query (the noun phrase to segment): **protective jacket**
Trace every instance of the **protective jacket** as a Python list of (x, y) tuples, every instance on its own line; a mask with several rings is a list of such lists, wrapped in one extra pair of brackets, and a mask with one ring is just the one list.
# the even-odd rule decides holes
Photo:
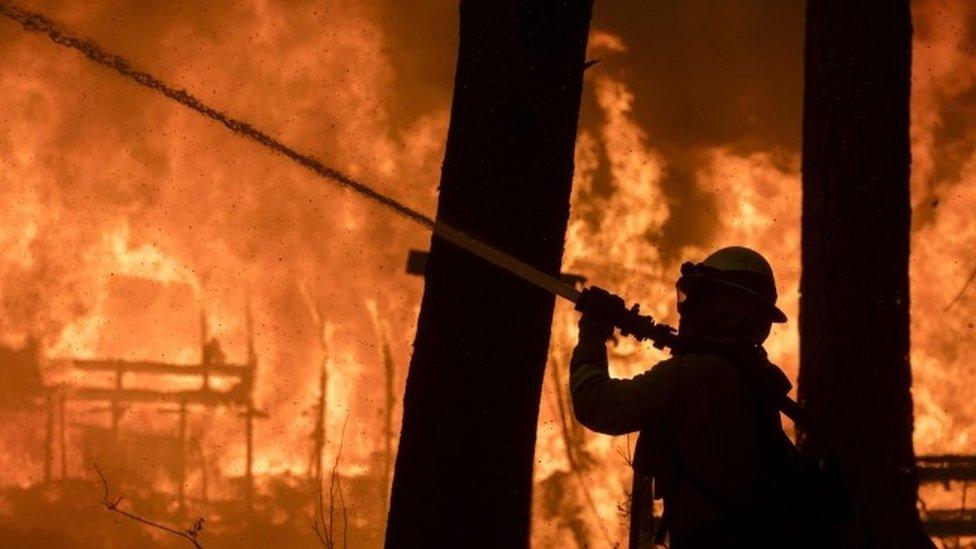
[[(680, 332), (694, 335), (674, 357), (631, 379), (613, 379), (609, 376), (605, 326), (594, 326), (585, 319), (581, 322), (580, 341), (572, 356), (570, 386), (574, 412), (579, 422), (592, 430), (614, 436), (640, 431), (634, 465), (637, 472), (655, 477), (655, 493), (664, 498), (672, 549), (707, 547), (757, 547), (758, 537), (776, 537), (773, 528), (757, 532), (754, 517), (744, 518), (760, 496), (763, 472), (778, 465), (770, 462), (783, 454), (791, 444), (783, 433), (774, 401), (789, 391), (791, 385), (783, 373), (764, 359), (759, 343), (766, 335), (733, 308), (725, 310), (718, 304), (701, 314), (683, 315)], [(734, 360), (734, 349), (751, 349), (762, 356), (762, 360)]]

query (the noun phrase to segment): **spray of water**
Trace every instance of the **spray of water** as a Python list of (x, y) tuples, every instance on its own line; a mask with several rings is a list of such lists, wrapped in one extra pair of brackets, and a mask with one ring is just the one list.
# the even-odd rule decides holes
[(452, 226), (436, 220), (382, 193), (338, 170), (324, 164), (310, 155), (302, 153), (244, 121), (233, 117), (204, 103), (188, 92), (170, 85), (149, 73), (137, 69), (125, 58), (105, 51), (94, 41), (68, 33), (48, 17), (4, 2), (0, 2), (0, 15), (19, 23), (29, 32), (45, 35), (55, 43), (78, 51), (94, 62), (110, 69), (124, 77), (158, 93), (221, 124), (238, 135), (251, 140), (291, 160), (321, 177), (334, 182), (428, 229), (436, 235), (506, 271), (551, 293), (576, 302), (581, 294), (570, 285), (498, 249), (483, 242)]

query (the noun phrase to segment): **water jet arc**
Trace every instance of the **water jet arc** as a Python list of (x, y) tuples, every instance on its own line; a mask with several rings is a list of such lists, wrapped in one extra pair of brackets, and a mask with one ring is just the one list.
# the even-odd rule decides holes
[(20, 24), (29, 32), (45, 35), (59, 45), (76, 50), (95, 62), (144, 87), (151, 89), (184, 106), (223, 125), (233, 132), (291, 160), (321, 177), (334, 182), (387, 209), (428, 229), (435, 235), (548, 292), (576, 303), (581, 295), (573, 286), (469, 235), (460, 229), (434, 219), (384, 194), (340, 171), (324, 164), (310, 155), (302, 153), (246, 122), (206, 104), (188, 92), (168, 84), (152, 74), (137, 69), (124, 57), (104, 51), (96, 42), (67, 32), (45, 15), (18, 7), (5, 2), (0, 2), (0, 14)]

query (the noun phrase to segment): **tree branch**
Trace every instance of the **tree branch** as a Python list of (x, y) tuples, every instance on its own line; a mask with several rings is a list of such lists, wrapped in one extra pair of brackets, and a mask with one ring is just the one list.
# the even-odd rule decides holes
[(958, 301), (962, 298), (968, 288), (976, 277), (976, 268), (971, 272), (971, 273), (962, 287), (959, 291), (946, 307), (944, 308), (944, 312), (948, 312), (951, 307)]
[(338, 475), (338, 468), (344, 443), (344, 436), (348, 419), (348, 414), (344, 421), (340, 436), (335, 459), (332, 469), (329, 487), (329, 500), (328, 519), (325, 515), (324, 496), (321, 480), (318, 484), (317, 505), (318, 518), (312, 520), (312, 527), (321, 544), (327, 549), (333, 549), (337, 546), (335, 542), (334, 517), (336, 499), (338, 495), (342, 524), (342, 548), (347, 549), (348, 531), (348, 512), (341, 485), (341, 480)]
[(124, 497), (120, 496), (113, 499), (110, 495), (110, 491), (108, 481), (96, 463), (92, 462), (93, 467), (101, 481), (103, 488), (102, 504), (110, 511), (117, 513), (129, 519), (150, 527), (160, 530), (187, 540), (197, 549), (204, 549), (197, 539), (203, 528), (205, 521), (204, 517), (198, 518), (190, 528), (181, 531), (171, 527), (142, 517), (122, 509), (119, 506)]

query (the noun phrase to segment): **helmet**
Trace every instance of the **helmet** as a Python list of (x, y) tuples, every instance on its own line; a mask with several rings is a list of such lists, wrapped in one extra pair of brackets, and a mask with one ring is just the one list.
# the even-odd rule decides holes
[(786, 322), (787, 316), (776, 306), (777, 294), (774, 275), (769, 262), (759, 253), (749, 248), (735, 246), (719, 249), (700, 263), (685, 262), (681, 267), (681, 276), (677, 284), (678, 290), (688, 295), (696, 286), (704, 282), (716, 283), (726, 287), (734, 288), (751, 296), (766, 310), (772, 322), (781, 323)]

